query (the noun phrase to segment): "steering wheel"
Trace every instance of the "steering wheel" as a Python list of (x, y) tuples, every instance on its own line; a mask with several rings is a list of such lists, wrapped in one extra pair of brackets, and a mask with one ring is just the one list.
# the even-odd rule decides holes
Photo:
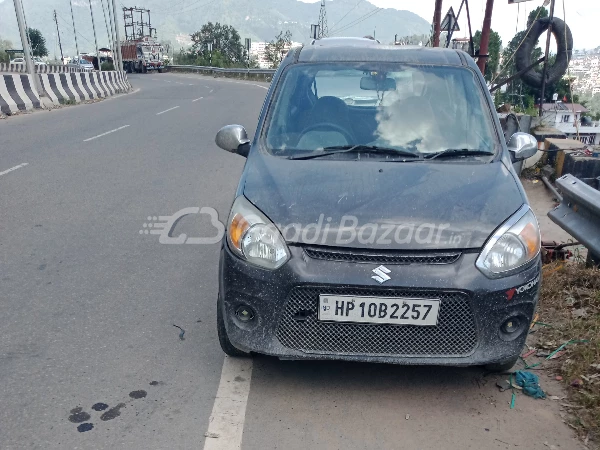
[(351, 133), (344, 128), (339, 125), (333, 123), (327, 122), (323, 122), (321, 123), (314, 124), (305, 128), (300, 134), (302, 136), (307, 133), (313, 131), (320, 129), (327, 129), (338, 132), (343, 135), (349, 145), (356, 141), (355, 140)]

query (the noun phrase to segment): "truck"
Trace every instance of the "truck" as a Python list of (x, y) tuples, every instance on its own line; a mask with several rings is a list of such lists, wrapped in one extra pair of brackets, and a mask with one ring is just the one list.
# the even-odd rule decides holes
[(123, 62), (123, 68), (128, 73), (146, 73), (149, 71), (155, 71), (162, 73), (164, 66), (164, 54), (165, 50), (163, 45), (156, 41), (153, 37), (146, 36), (138, 39), (122, 42), (121, 47), (121, 51)]

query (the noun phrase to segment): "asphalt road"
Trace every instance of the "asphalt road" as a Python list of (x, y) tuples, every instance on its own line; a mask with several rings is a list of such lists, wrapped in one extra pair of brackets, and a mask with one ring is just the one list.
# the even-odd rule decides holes
[[(558, 402), (535, 400), (518, 395), (515, 410), (509, 408), (510, 394), (497, 391), (495, 376), (485, 377), (482, 370), (280, 361), (264, 357), (243, 361), (224, 358), (217, 341), (215, 323), (219, 245), (162, 245), (147, 225), (189, 207), (212, 207), (225, 218), (245, 160), (215, 148), (214, 135), (221, 126), (239, 122), (253, 134), (267, 85), (170, 74), (129, 76), (136, 92), (102, 102), (13, 117), (0, 121), (0, 449), (149, 449), (239, 448), (248, 449), (520, 449), (580, 448), (569, 429), (561, 420)], [(210, 237), (216, 233), (207, 215), (191, 214), (180, 221), (173, 236)], [(552, 395), (561, 395), (558, 387), (545, 378), (542, 385)], [(90, 431), (78, 432), (80, 424), (94, 424)]]

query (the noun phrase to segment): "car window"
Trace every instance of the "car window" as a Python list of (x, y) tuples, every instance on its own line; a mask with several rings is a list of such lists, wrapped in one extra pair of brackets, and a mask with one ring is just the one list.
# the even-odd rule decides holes
[(422, 154), (434, 153), (448, 149), (495, 151), (498, 143), (491, 116), (481, 85), (471, 70), (457, 67), (419, 66), (396, 64), (314, 64), (291, 65), (283, 74), (263, 130), (263, 142), (268, 151), (278, 155), (287, 156), (297, 152), (311, 152), (333, 146), (368, 145), (400, 149)]

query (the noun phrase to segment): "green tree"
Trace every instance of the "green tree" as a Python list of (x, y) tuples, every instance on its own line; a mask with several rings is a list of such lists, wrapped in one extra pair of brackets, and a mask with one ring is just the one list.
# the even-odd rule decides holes
[(33, 55), (39, 57), (43, 57), (48, 55), (48, 51), (46, 47), (46, 40), (38, 29), (27, 28), (28, 37), (31, 44)]
[(7, 40), (0, 39), (0, 63), (6, 63), (10, 62), (10, 55), (5, 52), (5, 50), (12, 49), (13, 45), (11, 41)]
[[(192, 34), (191, 37), (193, 44), (191, 49), (188, 53), (188, 57), (197, 61), (202, 61), (206, 64), (210, 63), (211, 57), (212, 56), (212, 65), (216, 67), (223, 67), (242, 66), (246, 64), (246, 60), (247, 54), (241, 42), (241, 38), (237, 30), (232, 26), (209, 22), (198, 31)], [(212, 44), (212, 55), (209, 49), (209, 44)]]
[(288, 29), (285, 33), (282, 31), (276, 36), (275, 40), (270, 41), (265, 48), (265, 58), (269, 63), (271, 68), (276, 69), (284, 59), (292, 44), (292, 34)]
[[(499, 34), (491, 29), (488, 50), (489, 57), (486, 63), (484, 78), (490, 83), (497, 73), (500, 59), (500, 53), (502, 45), (502, 41)], [(478, 30), (473, 37), (474, 47), (476, 50), (480, 47), (481, 39), (481, 31)]]

